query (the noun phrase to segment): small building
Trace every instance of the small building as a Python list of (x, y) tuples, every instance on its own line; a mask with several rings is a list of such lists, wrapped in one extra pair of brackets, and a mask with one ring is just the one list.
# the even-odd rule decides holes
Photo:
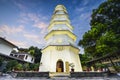
[(105, 65), (106, 65), (106, 66), (110, 72), (120, 72), (120, 50), (115, 52), (109, 53), (107, 54), (102, 57), (91, 60), (88, 62), (86, 63), (90, 66), (94, 65), (98, 63)]
[(0, 54), (1, 54), (9, 56), (14, 47), (15, 48), (19, 48), (17, 46), (12, 43), (8, 41), (4, 38), (0, 37)]
[(4, 38), (0, 37), (0, 56), (4, 57), (7, 61), (7, 58), (9, 61), (9, 59), (21, 61), (26, 63), (26, 62), (30, 63), (34, 63), (34, 59), (35, 59), (33, 56), (28, 53), (24, 52), (19, 52), (21, 53), (17, 52), (13, 52), (15, 53), (11, 52), (15, 49), (14, 48), (18, 49), (18, 47)]
[(24, 61), (31, 63), (34, 63), (35, 58), (33, 56), (26, 52), (18, 52), (16, 53), (11, 53), (10, 56), (16, 57), (23, 60)]

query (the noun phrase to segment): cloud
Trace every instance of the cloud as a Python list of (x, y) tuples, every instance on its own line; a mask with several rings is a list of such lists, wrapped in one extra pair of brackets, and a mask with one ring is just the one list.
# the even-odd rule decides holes
[(20, 14), (19, 18), (17, 22), (22, 24), (26, 24), (30, 21), (29, 20), (27, 16), (27, 14), (23, 13), (20, 13)]
[(48, 23), (42, 20), (40, 20), (41, 18), (44, 19), (45, 17), (44, 16), (40, 18), (40, 17), (35, 14), (28, 14), (28, 16), (30, 19), (30, 20), (34, 22), (33, 25), (33, 27), (39, 28), (41, 32), (41, 34), (43, 34), (47, 32), (47, 29)]
[(30, 34), (24, 34), (25, 37), (31, 39), (38, 39), (40, 37), (38, 35)]
[(46, 23), (42, 22), (39, 22), (33, 25), (36, 27), (42, 29), (47, 27), (48, 25)]
[(77, 11), (75, 12), (83, 12), (84, 11), (86, 7), (82, 7), (74, 9)]
[(41, 20), (39, 20), (39, 16), (38, 16), (34, 13), (28, 13), (27, 16), (29, 19), (30, 20), (35, 22), (35, 23)]
[(46, 33), (48, 24), (47, 20), (46, 22), (47, 18), (44, 16), (39, 15), (41, 14), (38, 15), (34, 13), (21, 13), (20, 16), (21, 18), (17, 21), (23, 24), (30, 24), (31, 22), (31, 26), (35, 28), (39, 28), (42, 34)]
[(46, 23), (42, 22), (37, 22), (39, 23), (35, 23), (33, 26), (38, 28), (41, 29), (41, 33), (43, 34), (47, 32), (47, 27), (48, 25)]
[(24, 26), (21, 25), (17, 27), (13, 26), (4, 25), (0, 26), (0, 33), (13, 34), (20, 33), (18, 32), (23, 32), (24, 30)]
[(90, 12), (85, 12), (87, 13), (84, 13), (80, 15), (80, 19), (82, 19), (86, 21), (86, 20), (90, 20), (91, 14)]
[(26, 10), (28, 8), (26, 6), (21, 3), (23, 2), (12, 0), (15, 6), (16, 6), (21, 10)]
[(44, 37), (43, 35), (38, 34), (26, 33), (28, 34), (24, 34), (25, 39), (26, 39), (27, 44), (28, 42), (29, 47), (32, 46), (36, 46), (40, 48), (43, 48), (41, 47), (45, 46), (45, 42)]
[(22, 41), (20, 41), (13, 39), (15, 40), (11, 39), (10, 42), (11, 42), (20, 48), (20, 47), (24, 47), (25, 48), (29, 47), (27, 43)]
[[(18, 20), (20, 21), (21, 20), (20, 24), (22, 25), (15, 26), (11, 26), (4, 24), (6, 25), (0, 25), (0, 36), (6, 37), (8, 40), (12, 42), (19, 47), (24, 47), (37, 46), (41, 48), (41, 47), (45, 45), (44, 37), (47, 32), (47, 23), (45, 21), (39, 20), (41, 19), (40, 16), (36, 15), (38, 14), (32, 13), (21, 13), (20, 16), (22, 19)], [(45, 17), (42, 18), (45, 19)]]
[(83, 0), (83, 5), (85, 6), (89, 3), (91, 3), (89, 1), (91, 0)]
[(2, 37), (6, 37), (6, 39), (16, 45), (16, 46), (26, 48), (32, 46), (37, 46), (41, 48), (44, 44), (45, 46), (45, 43), (44, 38), (45, 34), (37, 34), (36, 32), (32, 33), (34, 32), (28, 30), (24, 28), (25, 27), (21, 25), (17, 26), (13, 26), (3, 25), (1, 26), (0, 27), (0, 36)]
[(24, 37), (25, 37), (30, 41), (34, 42), (38, 44), (46, 44), (43, 42), (45, 42), (43, 37), (45, 36), (33, 34), (27, 34), (29, 33), (25, 34), (24, 33)]

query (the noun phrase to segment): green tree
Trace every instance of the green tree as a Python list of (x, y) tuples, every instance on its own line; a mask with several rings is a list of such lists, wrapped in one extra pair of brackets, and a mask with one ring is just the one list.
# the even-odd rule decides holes
[(104, 56), (105, 54), (119, 50), (120, 46), (120, 45), (117, 44), (120, 44), (120, 10), (119, 12), (120, 6), (120, 0), (108, 0), (104, 2), (96, 9), (94, 9), (91, 17), (92, 17), (90, 24), (91, 25), (91, 29), (83, 35), (83, 39), (79, 41), (79, 45), (83, 47), (85, 51), (85, 53), (86, 53), (93, 57), (94, 58)]
[(87, 62), (92, 59), (87, 55), (85, 54), (79, 54), (79, 55), (81, 62), (82, 66), (87, 66), (86, 63)]
[(28, 51), (29, 50), (28, 52), (33, 56), (35, 55), (35, 51), (33, 46), (29, 47)]
[(15, 67), (16, 70), (22, 70), (23, 68), (22, 64), (18, 63)]
[(23, 66), (23, 70), (25, 71), (29, 70), (29, 63), (24, 63)]
[(34, 70), (34, 64), (29, 64), (29, 70)]
[(6, 66), (7, 70), (11, 71), (13, 69), (18, 65), (18, 62), (15, 60), (10, 60), (7, 64)]
[(34, 70), (38, 71), (39, 67), (39, 65), (41, 64), (37, 63), (35, 64), (34, 65)]
[(19, 48), (19, 52), (27, 52), (30, 51), (26, 48)]
[(35, 63), (39, 63), (40, 62), (42, 53), (41, 54), (41, 49), (37, 48), (39, 47), (34, 47), (32, 45), (29, 49), (29, 53), (35, 57)]
[(4, 60), (0, 55), (0, 66), (1, 66)]
[(35, 56), (34, 54), (35, 58), (35, 63), (40, 63), (42, 52), (41, 54), (41, 49), (40, 49), (36, 47), (35, 48)]

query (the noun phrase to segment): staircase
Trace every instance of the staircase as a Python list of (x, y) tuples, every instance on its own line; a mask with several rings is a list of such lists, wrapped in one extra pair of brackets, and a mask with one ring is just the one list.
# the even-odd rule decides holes
[(70, 77), (70, 73), (62, 72), (50, 72), (49, 75), (51, 77)]

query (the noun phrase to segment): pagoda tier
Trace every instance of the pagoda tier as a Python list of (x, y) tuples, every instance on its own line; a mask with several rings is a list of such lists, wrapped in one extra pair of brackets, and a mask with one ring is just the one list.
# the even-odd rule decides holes
[(47, 42), (46, 46), (53, 45), (70, 45), (70, 44), (74, 46), (75, 46), (76, 36), (77, 35), (73, 34), (72, 29), (73, 31), (73, 27), (71, 25), (68, 14), (66, 8), (62, 5), (58, 5), (55, 9), (54, 13), (53, 14), (52, 18), (48, 27), (48, 33), (45, 37), (45, 38)]

